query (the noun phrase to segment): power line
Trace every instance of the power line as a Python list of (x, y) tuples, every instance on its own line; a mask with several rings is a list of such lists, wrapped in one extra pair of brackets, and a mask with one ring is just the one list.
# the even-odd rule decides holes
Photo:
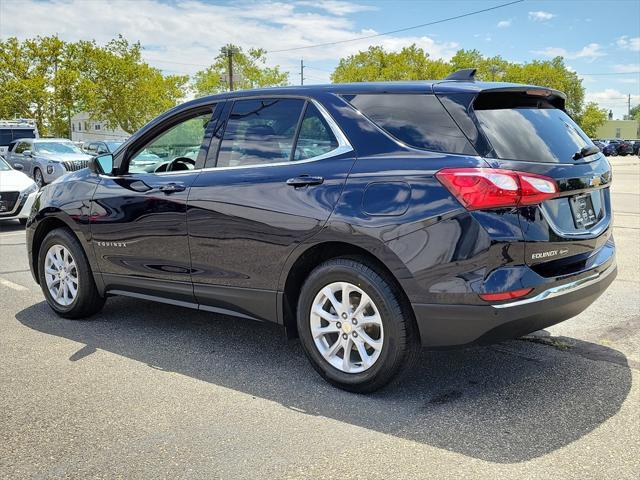
[(342, 44), (346, 43), (388, 35), (425, 27), (450, 21), (502, 8), (515, 4), (523, 2), (525, 0), (517, 0), (487, 8), (475, 11), (430, 22), (412, 26), (376, 34), (358, 37), (351, 39), (325, 43), (270, 51), (267, 53), (278, 53), (327, 46)]

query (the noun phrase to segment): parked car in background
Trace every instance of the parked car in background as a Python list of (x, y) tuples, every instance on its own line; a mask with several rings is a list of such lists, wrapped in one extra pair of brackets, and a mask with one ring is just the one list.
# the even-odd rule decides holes
[(633, 152), (633, 154), (638, 155), (640, 155), (640, 140), (636, 140), (632, 142)]
[(617, 152), (618, 142), (619, 141), (608, 141), (602, 150), (602, 153), (606, 156), (614, 156), (618, 154)]
[(108, 153), (113, 153), (124, 143), (121, 141), (112, 140), (114, 141), (105, 141), (85, 142), (85, 145), (83, 145), (83, 150), (90, 155), (94, 155)]
[(23, 173), (11, 168), (2, 156), (0, 156), (0, 220), (12, 220), (16, 219), (25, 224), (34, 202), (38, 188), (34, 181)]
[(596, 145), (601, 152), (602, 152), (604, 148), (606, 145), (605, 143), (599, 140), (593, 140), (594, 145)]
[(4, 154), (5, 158), (9, 150), (9, 145), (19, 138), (38, 138), (38, 132), (36, 124), (34, 120), (26, 119), (15, 119), (13, 120), (0, 120), (0, 154)]
[(29, 138), (24, 138), (13, 142), (12, 147), (7, 156), (8, 163), (14, 168), (22, 171), (33, 178), (37, 185), (41, 187), (53, 181), (66, 173), (79, 170), (86, 167), (88, 160), (91, 156), (85, 153), (76, 145), (68, 139), (54, 138), (33, 139)]
[[(199, 98), (168, 111), (146, 125), (113, 154), (97, 155), (86, 168), (42, 189), (26, 230), (30, 268), (52, 310), (66, 318), (85, 318), (99, 311), (109, 295), (124, 295), (283, 325), (290, 336), (299, 336), (310, 363), (328, 382), (350, 391), (367, 392), (382, 387), (415, 358), (417, 346), (446, 347), (490, 343), (527, 334), (575, 316), (596, 300), (617, 275), (610, 195), (611, 166), (565, 111), (565, 95), (545, 87), (474, 81), (472, 72), (462, 71), (444, 81), (305, 86), (234, 92)], [(151, 151), (169, 154), (157, 164), (138, 160)], [(195, 159), (184, 155), (197, 151)]]
[(617, 155), (624, 156), (633, 154), (633, 144), (629, 141), (625, 140), (621, 140), (617, 145), (616, 149)]

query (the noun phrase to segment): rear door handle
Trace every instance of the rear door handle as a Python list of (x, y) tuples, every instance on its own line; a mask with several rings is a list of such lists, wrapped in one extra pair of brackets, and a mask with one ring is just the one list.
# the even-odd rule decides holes
[(287, 185), (295, 187), (299, 187), (322, 184), (324, 181), (324, 177), (316, 176), (303, 175), (291, 178), (286, 181)]
[(168, 193), (181, 192), (185, 190), (186, 188), (184, 185), (180, 184), (173, 183), (169, 183), (158, 187), (158, 190), (168, 194)]

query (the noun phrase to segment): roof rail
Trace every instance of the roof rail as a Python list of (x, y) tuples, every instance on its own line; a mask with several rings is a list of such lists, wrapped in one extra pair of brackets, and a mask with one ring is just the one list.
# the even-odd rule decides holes
[(469, 68), (465, 69), (461, 69), (454, 72), (446, 77), (445, 80), (464, 81), (475, 81), (475, 76), (477, 69), (475, 68)]

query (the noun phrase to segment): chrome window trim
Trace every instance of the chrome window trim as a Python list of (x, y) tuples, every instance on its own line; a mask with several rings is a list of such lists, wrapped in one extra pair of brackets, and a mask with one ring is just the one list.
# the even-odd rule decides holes
[[(301, 160), (285, 161), (268, 163), (244, 165), (221, 167), (210, 167), (199, 169), (202, 171), (218, 171), (242, 169), (271, 167), (276, 166), (308, 163), (330, 158), (354, 151), (352, 146), (339, 126), (321, 103), (314, 99), (308, 98), (307, 100), (311, 102), (318, 110), (328, 125), (338, 142), (338, 146), (334, 149), (330, 151), (320, 155), (306, 159)], [(239, 102), (245, 98), (238, 98)], [(259, 98), (268, 98), (266, 97), (256, 97)]]
[(533, 297), (504, 304), (491, 305), (496, 309), (501, 309), (524, 305), (544, 300), (575, 291), (589, 286), (609, 276), (616, 268), (617, 264), (615, 262), (605, 270), (591, 275), (587, 277), (565, 284), (550, 288)]

